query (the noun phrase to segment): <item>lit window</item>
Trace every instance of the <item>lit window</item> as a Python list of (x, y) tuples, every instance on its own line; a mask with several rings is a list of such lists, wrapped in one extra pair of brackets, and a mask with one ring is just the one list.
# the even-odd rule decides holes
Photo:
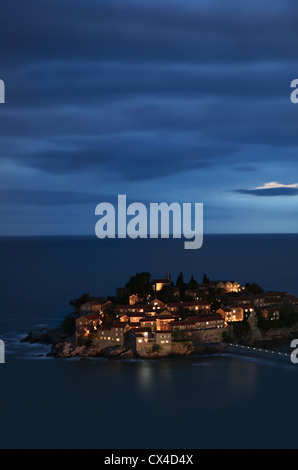
[(138, 339), (138, 342), (141, 343), (142, 341), (142, 339)]

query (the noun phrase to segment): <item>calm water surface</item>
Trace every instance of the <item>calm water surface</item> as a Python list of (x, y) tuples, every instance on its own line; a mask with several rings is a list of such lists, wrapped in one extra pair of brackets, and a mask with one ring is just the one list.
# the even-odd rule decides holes
[[(101, 244), (99, 240), (87, 237), (71, 238), (0, 239), (1, 275), (0, 336), (6, 343), (6, 364), (0, 366), (0, 448), (264, 448), (298, 448), (296, 436), (298, 383), (298, 367), (287, 363), (228, 355), (152, 361), (121, 361), (100, 359), (87, 361), (46, 358), (47, 347), (18, 342), (29, 330), (38, 325), (56, 325), (69, 310), (68, 301), (86, 291), (96, 295), (113, 294), (116, 287), (125, 283), (130, 275), (142, 271), (150, 271), (155, 276), (162, 276), (169, 270), (175, 278), (181, 270), (187, 279), (193, 273), (199, 281), (205, 271), (212, 279), (227, 278), (259, 283), (266, 289), (288, 290), (297, 295), (298, 236), (217, 236), (205, 237), (203, 248), (195, 252), (183, 250), (182, 241), (141, 243), (132, 240)], [(288, 351), (288, 344), (279, 347)]]

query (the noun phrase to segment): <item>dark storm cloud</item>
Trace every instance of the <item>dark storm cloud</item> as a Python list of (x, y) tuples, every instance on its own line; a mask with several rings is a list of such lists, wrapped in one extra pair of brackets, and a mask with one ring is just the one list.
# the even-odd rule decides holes
[[(4, 135), (14, 140), (18, 137), (28, 139), (29, 153), (25, 145), (8, 155), (1, 145), (1, 158), (17, 159), (23, 165), (54, 173), (70, 173), (95, 167), (121, 172), (123, 177), (134, 178), (151, 177), (156, 169), (170, 175), (180, 170), (179, 158), (196, 168), (231, 162), (236, 148), (249, 144), (298, 145), (298, 135), (296, 131), (296, 109), (289, 104), (290, 82), (296, 69), (296, 49), (298, 30), (295, 26), (296, 2), (283, 2), (283, 8), (274, 8), (282, 3), (271, 1), (269, 10), (253, 3), (241, 9), (236, 1), (187, 2), (127, 1), (43, 1), (42, 6), (35, 0), (22, 1), (5, 2), (5, 14), (0, 17), (0, 34), (3, 38), (1, 69), (7, 76), (8, 103), (1, 128)], [(113, 141), (107, 144), (100, 143), (93, 148), (71, 145), (69, 150), (52, 143), (57, 138), (73, 137), (77, 136), (110, 136)], [(39, 154), (31, 150), (30, 139), (43, 140), (43, 145), (38, 146)], [(152, 134), (140, 146), (140, 133)], [(261, 161), (271, 157), (265, 152), (254, 157)], [(172, 139), (178, 132), (183, 134), (179, 142)], [(119, 139), (119, 134), (131, 136), (127, 139)], [(192, 141), (197, 132), (197, 142)]]
[(249, 190), (241, 189), (235, 190), (234, 192), (242, 194), (258, 196), (265, 197), (270, 196), (268, 197), (277, 196), (297, 196), (298, 194), (298, 189), (296, 188), (289, 188), (284, 187), (280, 188), (260, 189), (253, 189)]
[(195, 169), (208, 167), (213, 165), (237, 151), (237, 147), (230, 146), (202, 145), (192, 145), (187, 144), (175, 146), (175, 142), (167, 142), (166, 148), (162, 148), (161, 143), (157, 145), (152, 141), (140, 136), (140, 138), (131, 140), (124, 146), (121, 136), (118, 142), (100, 142), (96, 148), (81, 148), (77, 150), (64, 150), (47, 152), (26, 158), (26, 165), (54, 174), (68, 174), (84, 170), (112, 171), (128, 180), (144, 180), (176, 174)]
[[(108, 202), (117, 207), (118, 201), (118, 195), (113, 195), (101, 192), (94, 187), (92, 191), (88, 192), (81, 190), (76, 191), (66, 190), (58, 190), (54, 188), (52, 190), (46, 189), (30, 189), (8, 188), (0, 188), (0, 204), (3, 204), (4, 210), (7, 214), (11, 212), (10, 206), (13, 205), (17, 215), (20, 215), (22, 211), (21, 208), (22, 205), (35, 206), (54, 206), (73, 205), (74, 207), (83, 204), (91, 204), (93, 214), (97, 204), (104, 202)], [(139, 198), (139, 201), (148, 205), (150, 202)], [(131, 198), (127, 198), (127, 205), (134, 202)]]
[[(99, 2), (66, 0), (58, 2), (43, 0), (42, 5), (36, 0), (29, 0), (22, 2), (15, 0), (3, 0), (2, 9), (6, 13), (0, 17), (0, 30), (7, 46), (3, 53), (3, 57), (11, 62), (18, 61), (23, 62), (56, 58), (58, 53), (65, 60), (81, 57), (84, 61), (89, 60), (151, 61), (192, 62), (209, 62), (215, 60), (221, 62), (279, 60), (296, 60), (296, 46), (298, 37), (297, 20), (297, 3), (293, 1), (283, 1), (284, 9), (276, 8), (281, 2), (270, 2), (267, 9), (251, 1), (251, 6), (239, 7), (239, 2), (234, 0), (205, 2), (191, 1), (186, 2), (170, 1), (128, 1), (103, 0)], [(10, 50), (14, 50), (14, 56), (10, 56)]]
[[(291, 67), (281, 68), (279, 63), (268, 65), (234, 65), (223, 67), (209, 65), (205, 66), (186, 64), (165, 64), (92, 62), (88, 63), (80, 62), (65, 63), (60, 60), (51, 62), (43, 62), (25, 67), (16, 74), (11, 74), (8, 84), (9, 108), (19, 110), (25, 107), (27, 110), (46, 107), (50, 110), (62, 104), (66, 105), (79, 106), (94, 104), (103, 105), (119, 103), (121, 108), (129, 99), (132, 103), (135, 98), (152, 99), (167, 99), (191, 101), (213, 96), (213, 100), (227, 99), (245, 102), (254, 98), (264, 101), (282, 99), (288, 89), (295, 70), (291, 71)], [(268, 80), (269, 73), (273, 79)]]
[(34, 189), (20, 189), (17, 188), (13, 189), (0, 189), (0, 203), (4, 204), (47, 205), (73, 204), (90, 203), (96, 203), (97, 201), (96, 195), (73, 191), (46, 190)]
[[(176, 0), (58, 0), (3, 0), (1, 4), (0, 27), (0, 78), (6, 82), (6, 104), (0, 108), (0, 164), (5, 173), (0, 177), (7, 187), (0, 190), (0, 204), (52, 206), (97, 203), (96, 180), (109, 188), (109, 193), (117, 194), (123, 181), (130, 187), (151, 180), (157, 202), (164, 190), (160, 177), (170, 194), (176, 194), (176, 187), (183, 192), (189, 188), (189, 176), (200, 180), (202, 168), (206, 186), (215, 187), (214, 198), (219, 197), (226, 189), (244, 186), (243, 176), (253, 178), (260, 165), (279, 173), (296, 164), (298, 143), (297, 122), (298, 107), (290, 102), (290, 81), (297, 76), (298, 9), (297, 0), (273, 0), (269, 2), (229, 0), (188, 0), (184, 2)], [(216, 202), (205, 217), (216, 220), (224, 215), (229, 220), (229, 213), (221, 211)], [(242, 194), (255, 194), (244, 188)], [(278, 193), (270, 189), (270, 196)], [(11, 185), (6, 179), (7, 174), (11, 179)], [(186, 177), (184, 171), (193, 172)]]

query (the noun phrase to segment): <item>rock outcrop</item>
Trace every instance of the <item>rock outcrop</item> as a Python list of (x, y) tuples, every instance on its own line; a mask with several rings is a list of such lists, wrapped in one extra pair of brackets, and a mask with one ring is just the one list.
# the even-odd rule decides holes
[(38, 343), (53, 345), (66, 340), (68, 335), (65, 333), (59, 328), (40, 328), (33, 331), (29, 332), (27, 336), (21, 340), (21, 342)]
[(76, 345), (73, 340), (69, 340), (55, 344), (54, 344), (51, 350), (47, 355), (58, 358), (71, 358), (76, 357), (85, 358), (104, 357), (112, 359), (115, 358), (134, 358), (135, 356), (132, 350), (124, 347), (115, 346), (102, 349), (96, 346), (90, 346), (88, 347), (83, 345), (81, 346)]

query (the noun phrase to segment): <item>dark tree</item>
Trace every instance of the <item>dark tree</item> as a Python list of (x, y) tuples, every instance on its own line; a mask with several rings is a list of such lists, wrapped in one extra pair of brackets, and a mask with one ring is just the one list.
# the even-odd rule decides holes
[(175, 302), (179, 300), (179, 294), (177, 297), (176, 292), (176, 288), (172, 285), (165, 285), (161, 290), (156, 293), (156, 297), (160, 300), (166, 303), (169, 302)]
[(143, 273), (138, 273), (134, 276), (131, 277), (129, 281), (125, 286), (128, 290), (129, 290), (130, 294), (136, 294), (140, 296), (140, 297), (144, 297), (148, 295), (152, 295), (153, 291), (151, 283), (151, 274), (147, 272), (141, 272)]
[(178, 309), (178, 314), (180, 319), (181, 317), (181, 320), (183, 320), (190, 316), (190, 313), (188, 309), (183, 308), (183, 306), (179, 306)]
[(89, 293), (85, 293), (80, 296), (80, 297), (76, 299), (70, 300), (70, 305), (73, 306), (75, 311), (77, 312), (80, 310), (80, 306), (85, 303), (91, 300), (90, 294)]
[(245, 286), (245, 288), (246, 292), (254, 295), (257, 294), (262, 293), (265, 291), (256, 283), (249, 283), (247, 282)]
[(202, 280), (202, 283), (208, 283), (206, 284), (210, 283), (210, 281), (209, 276), (208, 278), (206, 273), (205, 273)]
[(180, 288), (178, 289), (183, 289), (184, 287), (184, 283), (183, 274), (181, 271), (177, 279), (176, 283), (176, 287)]
[(188, 284), (188, 288), (191, 289), (196, 289), (198, 288), (198, 284), (196, 280), (195, 280), (193, 275), (192, 275), (190, 280)]

